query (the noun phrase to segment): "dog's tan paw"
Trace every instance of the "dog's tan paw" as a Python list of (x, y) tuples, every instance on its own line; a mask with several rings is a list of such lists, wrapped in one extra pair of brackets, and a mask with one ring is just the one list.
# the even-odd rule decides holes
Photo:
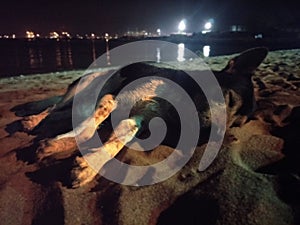
[(21, 122), (22, 126), (23, 126), (23, 130), (26, 132), (33, 130), (47, 115), (48, 117), (49, 112), (47, 111), (45, 111), (37, 115), (33, 115), (25, 117), (24, 118)]
[(39, 146), (37, 150), (36, 151), (36, 157), (38, 160), (39, 161), (44, 160), (42, 159), (46, 158), (59, 151), (57, 147), (59, 147), (53, 141), (49, 140), (45, 140), (41, 141)]
[(36, 156), (39, 162), (40, 161), (44, 159), (57, 153), (69, 151), (73, 151), (77, 149), (77, 147), (76, 140), (73, 138), (63, 138), (65, 139), (57, 140), (53, 139), (41, 141), (39, 147), (36, 152)]
[(85, 185), (93, 180), (97, 174), (97, 172), (90, 167), (85, 159), (81, 157), (76, 157), (76, 159), (75, 161), (76, 165), (71, 172), (72, 186), (73, 188), (77, 188)]

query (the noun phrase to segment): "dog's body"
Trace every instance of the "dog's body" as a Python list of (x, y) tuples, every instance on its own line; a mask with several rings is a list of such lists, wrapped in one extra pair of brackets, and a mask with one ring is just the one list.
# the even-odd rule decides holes
[[(98, 165), (96, 169), (100, 169), (109, 159), (114, 157), (122, 148), (138, 134), (140, 134), (147, 130), (149, 121), (155, 117), (163, 117), (168, 126), (178, 127), (178, 116), (170, 103), (160, 98), (172, 87), (166, 80), (170, 80), (178, 84), (188, 95), (196, 107), (198, 113), (201, 129), (208, 132), (212, 124), (210, 122), (210, 111), (208, 101), (200, 88), (194, 80), (183, 71), (158, 67), (144, 63), (137, 63), (125, 67), (115, 73), (106, 83), (98, 96), (98, 104), (96, 109), (92, 115), (85, 119), (82, 119), (75, 129), (67, 133), (55, 137), (52, 141), (57, 142), (62, 141), (67, 138), (76, 136), (77, 140), (82, 143), (90, 139), (94, 134), (100, 124), (107, 119), (111, 112), (121, 110), (130, 111), (129, 118), (120, 121), (114, 132), (104, 144), (99, 148), (93, 149), (92, 152), (85, 156), (89, 162), (97, 162)], [(264, 59), (268, 51), (264, 48), (255, 48), (245, 52), (231, 60), (223, 70), (213, 72), (222, 90), (225, 99), (227, 115), (219, 115), (227, 118), (227, 127), (231, 126), (236, 123), (240, 123), (255, 110), (255, 102), (251, 77), (254, 71)], [(81, 158), (77, 158), (78, 167), (73, 171), (74, 179), (73, 187), (80, 186), (92, 180), (97, 173), (89, 167), (86, 161)], [(39, 148), (38, 153), (40, 159), (59, 151), (63, 151), (66, 149), (51, 149)], [(92, 83), (86, 84), (85, 82), (84, 86), (91, 91), (81, 90), (82, 99), (87, 99), (88, 93), (92, 95), (98, 92), (91, 90)], [(123, 88), (140, 78), (145, 79), (130, 89), (123, 92), (119, 93)], [(179, 102), (185, 100), (181, 93), (174, 92), (172, 98)], [(83, 118), (87, 116), (91, 110), (85, 106), (77, 108), (79, 114), (86, 109)], [(71, 92), (74, 93), (74, 89), (76, 85), (73, 84), (66, 95), (68, 101), (72, 99)], [(99, 161), (99, 152), (107, 152), (107, 158)], [(216, 86), (210, 87), (212, 96)], [(199, 71), (199, 76), (206, 75), (204, 71)], [(129, 110), (125, 108), (129, 106), (135, 106)], [(151, 77), (148, 81), (146, 77)]]

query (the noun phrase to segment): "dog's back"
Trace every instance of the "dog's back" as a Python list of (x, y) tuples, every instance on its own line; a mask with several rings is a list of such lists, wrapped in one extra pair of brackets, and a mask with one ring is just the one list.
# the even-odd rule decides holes
[[(214, 74), (222, 90), (225, 99), (227, 110), (227, 125), (230, 126), (239, 118), (249, 116), (254, 111), (256, 106), (253, 91), (252, 76), (255, 70), (266, 57), (268, 50), (265, 48), (255, 48), (246, 51), (229, 61), (226, 67), (220, 71), (212, 71)], [(165, 80), (160, 80), (160, 78), (170, 80), (178, 84), (191, 98), (195, 104), (197, 109), (202, 127), (206, 127), (210, 125), (209, 120), (210, 114), (207, 100), (201, 88), (186, 72), (180, 70), (165, 68), (163, 68), (159, 65), (144, 63), (136, 63), (125, 67), (116, 73), (123, 81), (119, 88), (115, 89), (112, 94), (117, 95), (120, 90), (140, 78), (153, 77), (157, 80), (157, 82), (149, 81), (148, 86), (149, 89), (159, 88), (150, 85), (157, 85), (159, 79), (160, 81), (160, 90), (169, 87), (165, 84)], [(134, 97), (139, 98), (143, 95), (149, 95), (145, 85), (145, 87), (141, 87), (130, 95), (121, 97), (123, 98), (133, 98), (132, 101), (135, 101)], [(211, 74), (207, 71), (199, 71), (197, 75), (200, 76), (208, 76)], [(161, 104), (160, 113), (165, 115), (170, 113), (164, 112), (164, 104)], [(211, 92), (218, 88), (214, 83), (210, 88)], [(175, 96), (178, 97), (181, 102), (180, 96)], [(155, 91), (152, 90), (153, 96)], [(131, 101), (130, 99), (124, 101)]]

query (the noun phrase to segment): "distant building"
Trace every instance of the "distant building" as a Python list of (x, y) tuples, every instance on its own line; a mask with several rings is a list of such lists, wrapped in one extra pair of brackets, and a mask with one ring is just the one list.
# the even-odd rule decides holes
[(68, 32), (64, 31), (63, 31), (61, 35), (62, 38), (69, 39), (71, 38), (71, 36)]
[(246, 26), (242, 25), (231, 25), (230, 27), (230, 31), (233, 32), (243, 32), (247, 31), (247, 30)]
[(51, 39), (58, 39), (60, 37), (58, 33), (56, 32), (50, 32), (49, 37)]
[(28, 39), (32, 39), (36, 37), (35, 36), (34, 32), (30, 31), (26, 31), (26, 36), (24, 36)]
[(8, 34), (4, 34), (2, 35), (1, 33), (0, 38), (1, 39), (16, 39), (16, 35), (14, 34), (10, 34), (12, 35)]
[(146, 30), (136, 31), (129, 31), (131, 30), (127, 31), (126, 34), (125, 32), (123, 36), (126, 37), (133, 37), (138, 38), (149, 37), (153, 36), (152, 33), (147, 32)]

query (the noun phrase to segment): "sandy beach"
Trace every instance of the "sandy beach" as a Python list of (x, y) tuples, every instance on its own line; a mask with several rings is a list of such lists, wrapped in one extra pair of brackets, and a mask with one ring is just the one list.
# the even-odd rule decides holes
[[(82, 75), (84, 71), (73, 71), (6, 78), (0, 80), (0, 225), (29, 225), (62, 224), (71, 225), (90, 224), (113, 225), (215, 224), (230, 225), (293, 225), (300, 224), (300, 138), (300, 49), (270, 52), (253, 77), (256, 99), (258, 107), (253, 118), (241, 127), (232, 127), (227, 131), (231, 138), (225, 139), (219, 154), (210, 167), (203, 172), (196, 171), (205, 146), (198, 146), (192, 158), (184, 168), (166, 181), (151, 186), (137, 187), (125, 186), (111, 182), (99, 176), (87, 185), (76, 189), (69, 188), (63, 182), (71, 168), (74, 157), (53, 160), (46, 165), (34, 161), (30, 159), (36, 147), (32, 143), (36, 135), (25, 131), (21, 122), (27, 116), (38, 113), (33, 106), (37, 104), (44, 109), (56, 102), (58, 97), (64, 94), (71, 83)], [(148, 165), (165, 158), (172, 149), (166, 146), (159, 146), (148, 154), (125, 149), (116, 157), (121, 160)], [(204, 59), (210, 67), (217, 70), (223, 68), (232, 56), (219, 56)], [(185, 61), (183, 68), (197, 68), (197, 61)]]

